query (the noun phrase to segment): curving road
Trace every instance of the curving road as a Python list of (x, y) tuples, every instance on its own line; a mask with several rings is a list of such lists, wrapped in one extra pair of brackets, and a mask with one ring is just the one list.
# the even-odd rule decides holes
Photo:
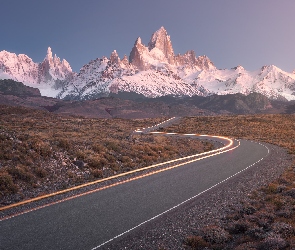
[[(247, 169), (263, 159), (269, 154), (269, 150), (261, 144), (243, 140), (235, 141), (230, 147), (235, 149), (222, 153), (212, 154), (208, 157), (165, 171), (154, 174), (76, 198), (46, 207), (27, 213), (0, 221), (0, 249), (23, 249), (96, 249), (102, 249), (110, 242), (125, 235), (134, 232), (137, 227), (150, 222), (154, 219), (174, 209), (181, 208), (181, 205), (214, 188), (218, 188), (219, 184), (230, 178), (238, 178), (238, 173)], [(221, 138), (216, 140), (225, 141)]]

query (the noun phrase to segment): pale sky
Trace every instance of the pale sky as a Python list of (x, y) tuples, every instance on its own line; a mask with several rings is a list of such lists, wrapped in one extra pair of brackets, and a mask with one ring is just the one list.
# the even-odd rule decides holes
[(26, 54), (36, 62), (41, 62), (45, 57), (48, 45), (52, 48), (52, 52), (62, 59), (66, 59), (74, 71), (78, 72), (80, 68), (91, 60), (105, 56), (109, 57), (112, 51), (116, 49), (121, 59), (125, 53), (128, 57), (137, 37), (141, 37), (143, 43), (147, 45), (153, 32), (164, 26), (170, 36), (175, 53), (184, 53), (188, 50), (194, 50), (197, 55), (207, 55), (213, 62), (217, 68), (231, 68), (241, 64), (246, 70), (257, 70), (264, 65), (274, 65), (288, 72), (295, 70), (295, 33), (294, 29), (295, 21), (295, 0), (103, 0), (11, 0), (7, 1), (1, 0), (0, 5), (0, 21), (1, 25), (0, 50), (4, 50), (18, 54)]

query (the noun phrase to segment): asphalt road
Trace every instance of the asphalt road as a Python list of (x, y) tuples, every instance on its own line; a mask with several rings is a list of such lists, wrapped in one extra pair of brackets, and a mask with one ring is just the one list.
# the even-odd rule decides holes
[(31, 212), (7, 219), (0, 222), (0, 249), (20, 249), (24, 250), (41, 249), (99, 249), (99, 246), (125, 232), (133, 234), (136, 230), (127, 231), (145, 222), (152, 223), (150, 219), (176, 206), (181, 209), (180, 203), (197, 196), (201, 193), (206, 194), (206, 190), (212, 188), (218, 188), (218, 184), (228, 178), (238, 178), (238, 175), (232, 176), (257, 162), (268, 155), (268, 149), (260, 144), (242, 140), (240, 146), (232, 151), (217, 155), (163, 172), (129, 182), (90, 194), (56, 204)]

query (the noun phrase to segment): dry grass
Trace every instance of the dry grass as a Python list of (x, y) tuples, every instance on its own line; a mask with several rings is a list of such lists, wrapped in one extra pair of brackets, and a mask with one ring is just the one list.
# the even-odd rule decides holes
[(188, 139), (173, 138), (161, 136), (139, 135), (131, 136), (131, 132), (138, 128), (154, 125), (164, 120), (166, 118), (134, 120), (114, 119), (90, 119), (79, 117), (67, 117), (55, 115), (51, 113), (19, 107), (10, 107), (0, 106), (0, 204), (5, 205), (42, 194), (52, 192), (83, 183), (134, 169), (141, 168), (154, 163), (162, 162), (167, 160), (201, 152), (212, 149), (212, 145), (207, 143)]
[[(185, 242), (189, 249), (204, 249), (205, 246), (211, 249), (253, 249), (295, 249), (295, 168), (294, 163), (279, 179), (252, 193), (250, 201), (235, 209), (224, 219), (223, 224), (224, 225), (220, 231), (225, 230), (229, 234), (228, 241), (221, 244), (217, 244), (209, 240), (204, 235), (204, 229), (194, 235), (188, 236)], [(197, 117), (185, 118), (181, 124), (169, 127), (168, 131), (183, 133), (195, 133), (221, 135), (254, 140), (271, 143), (288, 149), (290, 155), (295, 153), (295, 115), (239, 115), (237, 116)], [(214, 225), (209, 225), (209, 227), (217, 227)]]
[(192, 117), (184, 118), (179, 125), (171, 126), (167, 131), (183, 133), (192, 133), (221, 135), (254, 140), (271, 143), (280, 146), (287, 148), (291, 153), (295, 153), (295, 115), (234, 115), (236, 116)]

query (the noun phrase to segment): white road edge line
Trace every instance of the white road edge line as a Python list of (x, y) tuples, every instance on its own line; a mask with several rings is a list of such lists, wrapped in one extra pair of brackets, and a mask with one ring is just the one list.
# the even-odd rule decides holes
[[(141, 226), (163, 215), (171, 211), (188, 202), (206, 192), (223, 183), (237, 175), (241, 173), (258, 163), (264, 159), (264, 157), (261, 158), (261, 159), (252, 164), (236, 173), (230, 176), (214, 185), (207, 189), (188, 199), (182, 202), (163, 212), (147, 220), (128, 230), (120, 234), (101, 244), (91, 249), (91, 250), (95, 250), (103, 246), (120, 237), (127, 233), (128, 233)], [(268, 147), (258, 142), (255, 142), (265, 147), (268, 151), (267, 155), (268, 155), (270, 151)]]

